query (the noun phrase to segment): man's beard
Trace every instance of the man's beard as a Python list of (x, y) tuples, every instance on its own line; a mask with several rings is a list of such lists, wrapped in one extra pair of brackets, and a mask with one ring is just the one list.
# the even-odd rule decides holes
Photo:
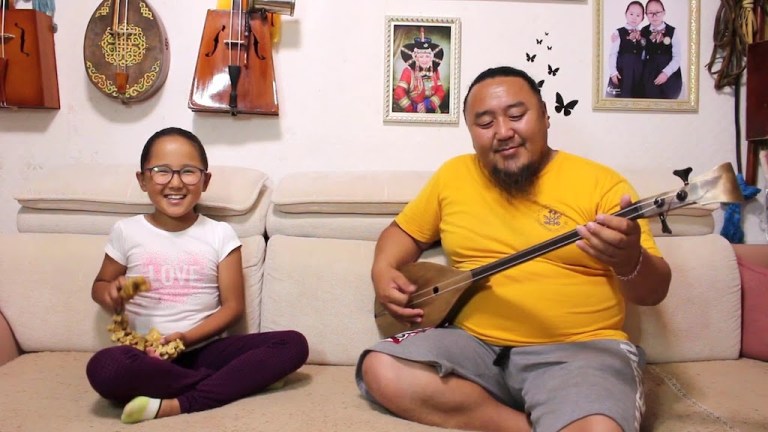
[(542, 170), (548, 158), (541, 157), (524, 165), (514, 172), (506, 171), (494, 165), (491, 169), (489, 173), (492, 180), (501, 190), (511, 197), (524, 197), (530, 194), (534, 187), (539, 174)]

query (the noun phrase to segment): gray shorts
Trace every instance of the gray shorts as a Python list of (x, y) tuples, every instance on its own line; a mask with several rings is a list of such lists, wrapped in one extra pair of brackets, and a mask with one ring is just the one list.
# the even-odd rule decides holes
[(376, 402), (368, 392), (362, 380), (361, 367), (365, 355), (373, 350), (407, 360), (434, 365), (439, 376), (454, 374), (469, 380), (483, 387), (495, 398), (510, 407), (528, 414), (535, 431), (554, 432), (585, 416), (600, 414), (610, 417), (627, 432), (639, 431), (640, 417), (645, 409), (641, 370), (645, 363), (643, 350), (628, 341), (608, 339), (571, 343), (541, 345), (506, 349), (485, 343), (458, 328), (448, 327), (407, 332), (381, 341), (361, 354), (357, 365), (356, 380), (361, 393), (371, 401)]

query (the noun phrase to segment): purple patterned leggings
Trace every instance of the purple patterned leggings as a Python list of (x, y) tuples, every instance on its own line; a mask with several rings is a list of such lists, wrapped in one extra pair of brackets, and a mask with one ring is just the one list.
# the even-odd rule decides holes
[(122, 403), (126, 403), (137, 396), (165, 399), (178, 399), (182, 413), (201, 411), (221, 406), (260, 391), (300, 368), (308, 358), (308, 345), (305, 337), (299, 332), (289, 330), (231, 336), (215, 340), (204, 346), (182, 354), (171, 362), (147, 356), (144, 352), (128, 346), (115, 346), (98, 351), (87, 363), (86, 373), (91, 385), (102, 397)]

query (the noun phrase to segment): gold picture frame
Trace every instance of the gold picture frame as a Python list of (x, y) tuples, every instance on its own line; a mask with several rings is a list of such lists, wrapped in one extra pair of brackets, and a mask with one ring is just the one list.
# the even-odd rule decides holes
[[(651, 37), (649, 17), (645, 10), (646, 0), (639, 3), (643, 6), (642, 21), (638, 27), (639, 32), (630, 32), (625, 29), (623, 38), (625, 45), (630, 43), (636, 57), (641, 50), (641, 60), (629, 59), (635, 67), (624, 63), (627, 76), (638, 76), (637, 68), (642, 68), (641, 77), (634, 87), (630, 87), (631, 80), (624, 81), (624, 86), (610, 79), (619, 70), (612, 63), (616, 57), (622, 39), (619, 35), (619, 29), (626, 26), (628, 7), (632, 1), (594, 0), (595, 23), (594, 44), (594, 60), (593, 109), (600, 110), (690, 111), (698, 111), (699, 37), (700, 0), (661, 0), (664, 8), (662, 17), (666, 27), (664, 31), (653, 35), (659, 37), (654, 42)], [(653, 84), (655, 75), (657, 81), (663, 80), (657, 73), (660, 55), (656, 57), (657, 65), (652, 65), (653, 55), (648, 53), (648, 49), (661, 53), (665, 50), (672, 50), (671, 58), (675, 57), (674, 52), (678, 48), (679, 68), (669, 74), (663, 73), (668, 82), (664, 84)], [(674, 97), (677, 79), (681, 80), (678, 97)], [(658, 2), (653, 2), (653, 13), (657, 13)], [(668, 37), (669, 27), (673, 28), (672, 37)], [(668, 67), (673, 62), (664, 60)], [(621, 96), (622, 91), (629, 96)], [(637, 66), (639, 60), (643, 66)], [(679, 79), (675, 77), (679, 71)]]
[(386, 25), (384, 100), (384, 122), (405, 122), (459, 124), (459, 104), (460, 18), (400, 16), (386, 16)]

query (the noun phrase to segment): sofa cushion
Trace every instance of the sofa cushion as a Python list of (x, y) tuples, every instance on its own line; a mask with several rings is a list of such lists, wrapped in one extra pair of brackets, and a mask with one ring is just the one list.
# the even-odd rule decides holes
[[(293, 329), (302, 332), (308, 339), (310, 352), (308, 362), (315, 364), (354, 365), (360, 353), (380, 338), (373, 316), (374, 293), (370, 278), (370, 269), (375, 245), (374, 241), (305, 238), (279, 235), (269, 239), (265, 266), (262, 307), (262, 331)], [(445, 264), (446, 260), (437, 248), (425, 252), (423, 259)]]
[(741, 356), (749, 358), (768, 361), (768, 268), (753, 264), (743, 259), (738, 260), (741, 278), (743, 311)]
[(380, 171), (378, 172), (304, 172), (290, 174), (281, 179), (280, 184), (273, 197), (273, 202), (278, 211), (285, 213), (373, 214), (397, 214), (410, 199), (415, 196), (433, 173), (422, 171)]
[[(66, 234), (47, 234), (27, 233), (23, 234), (0, 234), (0, 243), (7, 249), (15, 252), (5, 254), (0, 264), (0, 307), (23, 351), (94, 351), (112, 344), (107, 329), (111, 316), (90, 299), (91, 286), (104, 257), (105, 236)], [(243, 245), (242, 251), (247, 303), (245, 319), (235, 327), (236, 332), (257, 332), (260, 324), (260, 302), (265, 240), (261, 235), (242, 239)], [(45, 251), (45, 262), (43, 267), (40, 261), (41, 251)]]
[(672, 280), (668, 295), (658, 306), (647, 307), (628, 304), (625, 328), (634, 342), (644, 348), (650, 363), (682, 362), (686, 361), (735, 359), (739, 357), (741, 334), (741, 291), (737, 264), (733, 250), (727, 240), (715, 233), (704, 236), (656, 238), (657, 244), (671, 268)]
[(68, 352), (26, 354), (0, 368), (0, 429), (4, 432), (38, 432), (45, 431), (68, 432), (99, 431), (122, 432), (224, 431), (229, 432), (254, 432), (352, 431), (379, 432), (407, 431), (420, 432), (449, 432), (450, 430), (408, 422), (371, 405), (358, 395), (353, 367), (305, 366), (287, 377), (286, 384), (282, 389), (262, 392), (215, 409), (149, 421), (137, 425), (121, 424), (120, 417), (122, 407), (99, 397), (91, 388), (85, 375), (86, 364), (92, 353)]
[[(297, 236), (368, 240), (375, 240), (381, 232), (410, 200), (416, 195), (433, 173), (425, 171), (380, 171), (368, 172), (350, 171), (346, 172), (300, 172), (287, 175), (276, 185), (270, 210), (267, 215), (267, 233), (271, 236), (280, 234)], [(657, 217), (649, 219), (651, 229), (655, 236), (688, 236), (709, 234), (713, 232), (715, 224), (712, 216), (713, 206), (693, 205), (671, 211), (667, 216), (667, 221), (672, 233), (664, 233)], [(660, 180), (658, 175), (645, 172), (632, 175), (645, 186), (637, 190), (652, 190), (642, 197), (656, 195), (682, 185), (681, 181), (670, 174), (670, 179)]]
[(644, 385), (646, 392), (646, 412), (641, 427), (641, 431), (750, 432), (764, 432), (768, 423), (768, 411), (765, 407), (768, 396), (768, 388), (765, 384), (768, 373), (768, 364), (754, 360), (742, 358), (735, 360), (671, 363), (660, 365), (651, 365), (645, 369)]
[[(25, 189), (14, 196), (21, 206), (38, 209), (69, 210), (131, 214), (148, 213), (153, 209), (145, 192), (141, 190), (135, 177), (136, 167), (132, 165), (70, 164), (50, 168), (39, 172), (32, 176)], [(212, 215), (242, 215), (249, 211), (255, 204), (267, 179), (266, 173), (253, 169), (238, 167), (222, 167), (209, 168), (213, 176), (209, 189), (202, 195), (200, 202), (201, 212)], [(94, 181), (82, 181), (86, 173)]]
[[(84, 234), (108, 234), (116, 222), (130, 216), (124, 213), (117, 213), (71, 210), (41, 209), (26, 207), (21, 207), (17, 214), (17, 231), (24, 233), (61, 233)], [(258, 204), (245, 214), (233, 215), (219, 215), (207, 213), (206, 208), (200, 209), (210, 218), (229, 223), (240, 238), (255, 236), (263, 236), (266, 228), (266, 215), (269, 208), (269, 198), (271, 194), (271, 188), (265, 184), (257, 200)]]

